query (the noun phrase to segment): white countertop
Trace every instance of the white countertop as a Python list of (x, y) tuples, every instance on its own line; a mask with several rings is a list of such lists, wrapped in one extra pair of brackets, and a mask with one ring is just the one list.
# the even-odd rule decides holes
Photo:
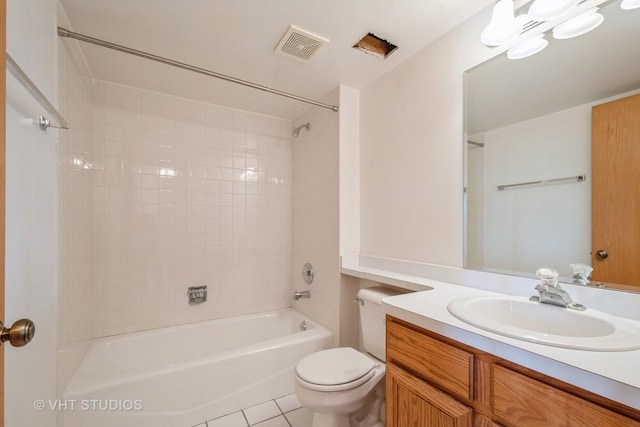
[[(387, 313), (408, 322), (552, 377), (621, 403), (636, 409), (640, 410), (640, 350), (616, 352), (592, 351), (569, 349), (533, 343), (496, 334), (470, 325), (451, 315), (446, 306), (455, 299), (465, 297), (512, 294), (518, 294), (513, 292), (500, 293), (394, 272), (390, 272), (369, 266), (343, 266), (342, 273), (414, 290), (431, 289), (385, 298), (383, 304)], [(628, 322), (640, 329), (640, 321), (624, 318)]]

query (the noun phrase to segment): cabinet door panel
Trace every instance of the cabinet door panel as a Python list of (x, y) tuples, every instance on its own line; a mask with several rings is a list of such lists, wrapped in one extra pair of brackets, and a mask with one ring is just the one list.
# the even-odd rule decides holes
[(479, 414), (475, 413), (474, 416), (473, 423), (473, 427), (503, 427), (503, 426), (495, 422), (490, 418), (484, 415)]
[(387, 427), (472, 427), (472, 409), (459, 402), (447, 394), (439, 390), (422, 380), (413, 376), (391, 362), (387, 367)]
[(494, 409), (495, 415), (505, 420), (505, 424), (521, 427), (616, 427), (622, 426), (629, 427), (640, 427), (640, 423), (556, 388), (496, 364), (493, 371)]

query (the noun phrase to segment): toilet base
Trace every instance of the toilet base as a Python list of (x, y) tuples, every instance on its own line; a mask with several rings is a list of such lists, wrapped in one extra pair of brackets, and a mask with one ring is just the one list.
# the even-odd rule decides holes
[(314, 412), (311, 427), (385, 427), (384, 417), (385, 381), (380, 381), (359, 410), (352, 413), (345, 413)]
[(345, 414), (325, 413), (316, 412), (313, 414), (313, 418), (311, 427), (351, 427), (349, 414)]
[(315, 412), (313, 415), (312, 423), (311, 427), (384, 427), (384, 423), (377, 417), (367, 417), (364, 419), (359, 421), (349, 414), (341, 414), (323, 413)]
[(385, 427), (385, 418), (385, 381), (380, 381), (376, 386), (363, 405), (359, 410), (351, 414), (350, 415), (350, 423), (351, 427)]

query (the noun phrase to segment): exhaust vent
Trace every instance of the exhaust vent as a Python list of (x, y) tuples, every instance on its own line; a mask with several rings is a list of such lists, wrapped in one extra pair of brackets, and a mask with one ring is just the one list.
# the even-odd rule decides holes
[(285, 33), (276, 47), (275, 52), (281, 55), (295, 60), (299, 62), (307, 62), (327, 44), (329, 40), (306, 31), (291, 25)]

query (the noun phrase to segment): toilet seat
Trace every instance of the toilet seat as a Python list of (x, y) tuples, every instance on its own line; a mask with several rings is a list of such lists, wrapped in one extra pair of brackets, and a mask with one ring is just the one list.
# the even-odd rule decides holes
[(356, 388), (370, 380), (375, 374), (375, 370), (373, 369), (368, 373), (354, 381), (346, 383), (333, 385), (320, 385), (312, 383), (306, 381), (301, 378), (296, 374), (296, 380), (302, 385), (306, 388), (310, 390), (324, 392), (336, 392), (350, 390)]
[(340, 391), (355, 388), (366, 382), (374, 376), (376, 363), (370, 358), (350, 347), (335, 348), (314, 353), (303, 358), (296, 366), (296, 377), (308, 389), (319, 391)]

